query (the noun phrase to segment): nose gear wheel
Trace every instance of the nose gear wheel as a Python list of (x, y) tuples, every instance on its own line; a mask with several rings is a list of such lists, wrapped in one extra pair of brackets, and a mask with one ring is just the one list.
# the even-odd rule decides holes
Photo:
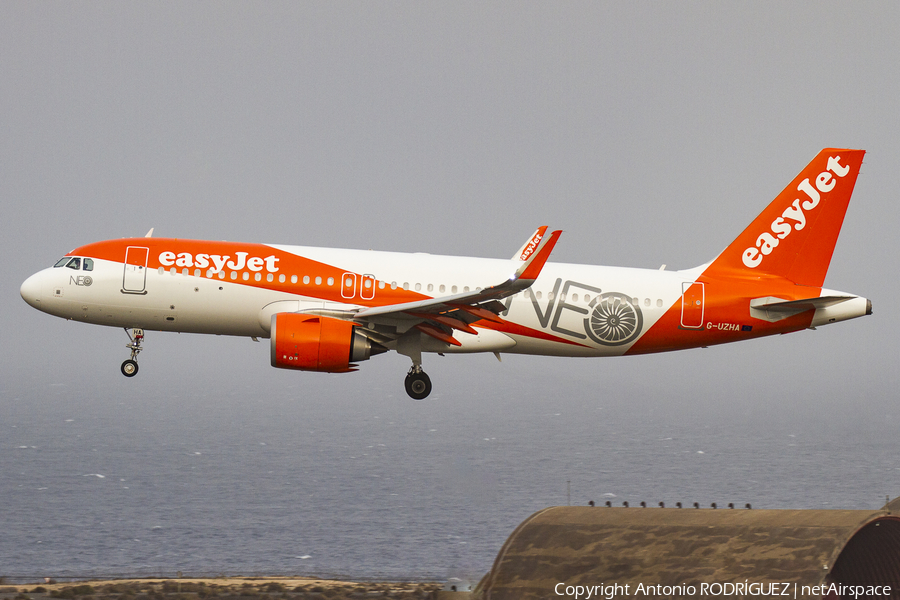
[(121, 371), (124, 376), (128, 377), (132, 377), (136, 375), (138, 371), (138, 365), (136, 361), (130, 359), (123, 362), (121, 366)]
[(124, 329), (129, 337), (130, 343), (125, 346), (132, 351), (130, 359), (124, 361), (121, 366), (121, 371), (124, 376), (128, 377), (132, 377), (136, 375), (138, 371), (137, 355), (142, 351), (142, 344), (144, 337), (144, 333), (142, 329), (134, 328), (130, 333), (128, 329)]

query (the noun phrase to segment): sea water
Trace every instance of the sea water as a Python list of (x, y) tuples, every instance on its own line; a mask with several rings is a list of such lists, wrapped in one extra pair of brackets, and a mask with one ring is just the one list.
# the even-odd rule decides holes
[(895, 414), (840, 395), (810, 406), (801, 398), (754, 404), (730, 394), (698, 397), (692, 384), (673, 385), (671, 394), (656, 393), (637, 381), (604, 387), (576, 371), (529, 376), (537, 362), (518, 363), (519, 386), (493, 384), (490, 368), (463, 362), (473, 377), (453, 377), (453, 368), (444, 370), (431, 398), (419, 403), (406, 398), (398, 381), (375, 375), (334, 376), (270, 371), (244, 382), (206, 375), (171, 383), (143, 372), (134, 380), (51, 377), (6, 381), (0, 400), (0, 575), (12, 579), (149, 575), (278, 574), (397, 579), (478, 578), (488, 570), (508, 534), (531, 513), (551, 505), (649, 504), (751, 505), (755, 508), (879, 508), (887, 495), (900, 493)]

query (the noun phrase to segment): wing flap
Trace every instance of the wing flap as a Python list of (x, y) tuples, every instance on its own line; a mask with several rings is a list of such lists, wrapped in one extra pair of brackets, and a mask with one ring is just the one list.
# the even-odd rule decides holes
[(433, 320), (452, 329), (463, 331), (477, 336), (478, 332), (466, 323), (445, 313), (436, 315), (427, 313), (410, 313), (412, 316), (421, 318), (424, 320)]
[(461, 346), (462, 344), (451, 335), (442, 329), (427, 322), (423, 322), (413, 326), (418, 330), (440, 341), (456, 346)]

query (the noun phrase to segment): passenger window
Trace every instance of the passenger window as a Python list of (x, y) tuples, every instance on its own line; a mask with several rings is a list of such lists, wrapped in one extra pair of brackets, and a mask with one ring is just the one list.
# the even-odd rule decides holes
[(88, 271), (92, 271), (93, 269), (93, 260), (89, 258), (85, 258), (83, 262), (83, 270)]
[(76, 257), (71, 259), (66, 266), (71, 269), (76, 270), (80, 270), (81, 264), (81, 259)]

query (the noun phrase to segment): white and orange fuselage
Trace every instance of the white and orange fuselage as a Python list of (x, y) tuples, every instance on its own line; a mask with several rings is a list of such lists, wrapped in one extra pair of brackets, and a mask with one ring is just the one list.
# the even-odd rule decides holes
[(654, 270), (555, 263), (546, 261), (560, 234), (540, 228), (511, 260), (146, 237), (97, 242), (75, 249), (55, 266), (35, 274), (22, 285), (21, 294), (30, 305), (55, 316), (96, 324), (135, 329), (271, 338), (271, 358), (273, 366), (330, 372), (352, 371), (357, 362), (381, 351), (394, 350), (413, 358), (412, 378), (421, 373), (421, 353), (488, 352), (588, 357), (639, 354), (706, 346), (801, 330), (872, 313), (867, 299), (821, 287), (863, 157), (863, 151), (825, 149), (722, 254), (706, 265), (683, 271)]

